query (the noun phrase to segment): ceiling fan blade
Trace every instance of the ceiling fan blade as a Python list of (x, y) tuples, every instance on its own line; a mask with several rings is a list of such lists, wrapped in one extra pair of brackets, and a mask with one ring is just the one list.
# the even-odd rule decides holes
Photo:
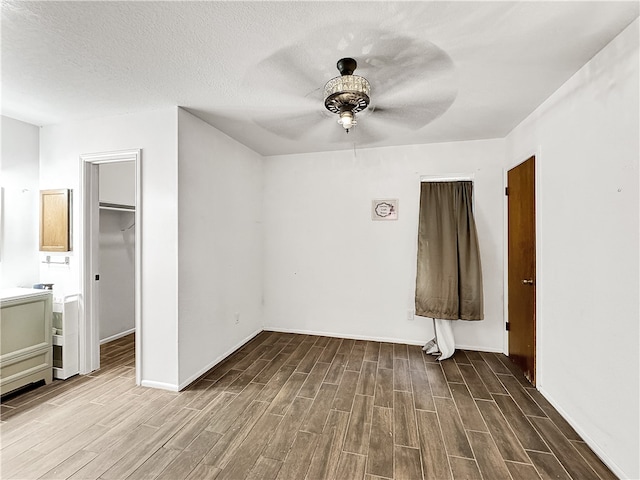
[[(400, 56), (384, 56), (378, 55), (367, 60), (373, 65), (380, 65), (373, 69), (369, 79), (372, 85), (372, 94), (377, 95), (388, 92), (398, 93), (407, 88), (413, 89), (413, 94), (418, 86), (424, 87), (435, 82), (451, 82), (455, 69), (453, 62), (447, 54), (434, 45), (424, 45), (424, 50), (412, 57), (406, 58), (404, 53)], [(408, 50), (416, 50), (413, 46), (409, 45)]]
[(391, 87), (384, 90), (379, 89), (372, 92), (372, 104), (382, 106), (409, 106), (418, 103), (427, 104), (433, 102), (447, 101), (456, 98), (458, 91), (457, 81), (453, 72), (442, 72), (436, 77), (426, 79), (422, 78), (405, 82), (399, 88)]
[(310, 67), (314, 62), (309, 58), (309, 53), (304, 51), (298, 46), (292, 46), (276, 52), (260, 62), (249, 72), (243, 81), (251, 88), (264, 92), (265, 90), (297, 98), (319, 98), (323, 93), (315, 94), (324, 84), (322, 78)]
[[(358, 66), (355, 73), (368, 79), (372, 86), (372, 92), (374, 96), (390, 90), (395, 91), (420, 83), (431, 82), (443, 75), (448, 78), (455, 70), (455, 65), (447, 53), (431, 42), (404, 35), (397, 30), (388, 30), (381, 28), (364, 28), (356, 23), (348, 21), (335, 24), (335, 45), (327, 44), (327, 36), (325, 31), (317, 32), (298, 44), (299, 49), (313, 51), (315, 58), (319, 45), (323, 45), (323, 57), (326, 49), (333, 50), (334, 62), (341, 57), (348, 55), (356, 59)], [(318, 58), (313, 61), (318, 62), (322, 58)], [(358, 32), (357, 36), (350, 32)], [(326, 65), (322, 65), (326, 70)]]
[(280, 49), (260, 62), (245, 78), (245, 82), (251, 87), (297, 98), (309, 97), (310, 91), (319, 90), (312, 98), (322, 102), (322, 86), (331, 78), (339, 75), (335, 64), (341, 57), (351, 56), (359, 63), (355, 73), (368, 79), (372, 86), (372, 97), (389, 92), (396, 92), (434, 81), (442, 76), (449, 77), (455, 69), (453, 62), (445, 52), (433, 43), (379, 28), (364, 28), (355, 22), (343, 21), (331, 26), (331, 42), (327, 42), (327, 28), (317, 29), (294, 45)]
[(453, 99), (444, 99), (425, 103), (420, 103), (407, 106), (389, 107), (376, 107), (366, 119), (367, 121), (372, 118), (389, 122), (397, 126), (414, 130), (418, 130), (438, 118), (447, 111), (453, 102)]
[(276, 115), (268, 115), (254, 117), (253, 121), (264, 129), (281, 137), (293, 140), (297, 140), (314, 134), (328, 119), (324, 114), (319, 111), (311, 111), (304, 113), (293, 113), (289, 114), (283, 113)]

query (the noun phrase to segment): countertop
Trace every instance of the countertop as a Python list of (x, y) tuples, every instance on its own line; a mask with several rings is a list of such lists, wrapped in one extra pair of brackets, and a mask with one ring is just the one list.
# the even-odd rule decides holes
[(0, 290), (0, 301), (4, 301), (20, 299), (25, 298), (43, 296), (50, 295), (53, 293), (52, 290), (37, 289), (30, 288), (16, 287), (11, 288), (5, 288)]

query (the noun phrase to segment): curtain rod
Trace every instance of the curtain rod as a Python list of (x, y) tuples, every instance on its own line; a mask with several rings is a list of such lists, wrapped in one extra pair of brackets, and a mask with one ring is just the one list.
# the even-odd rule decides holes
[(423, 175), (419, 178), (421, 182), (442, 182), (465, 181), (474, 181), (474, 174), (454, 174), (449, 176), (441, 175)]

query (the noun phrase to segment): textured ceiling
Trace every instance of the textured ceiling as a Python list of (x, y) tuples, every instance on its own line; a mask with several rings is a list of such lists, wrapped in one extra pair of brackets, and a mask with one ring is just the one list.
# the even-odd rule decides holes
[[(426, 143), (503, 137), (639, 15), (639, 2), (268, 2), (129, 2), (2, 1), (2, 114), (37, 125), (44, 125), (174, 106), (183, 107), (263, 155), (333, 150), (359, 147)], [(352, 56), (360, 63), (356, 72), (372, 82), (372, 107), (358, 116), (359, 124), (347, 135), (323, 107), (321, 86), (337, 74), (336, 61), (343, 56)]]

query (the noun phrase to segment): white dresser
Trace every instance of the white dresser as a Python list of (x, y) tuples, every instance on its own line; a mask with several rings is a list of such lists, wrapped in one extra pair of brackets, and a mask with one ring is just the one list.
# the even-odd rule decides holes
[(47, 383), (52, 382), (52, 292), (48, 290), (40, 290), (25, 288), (12, 288), (0, 290), (1, 309), (0, 320), (0, 394), (4, 394), (31, 383), (43, 380)]

